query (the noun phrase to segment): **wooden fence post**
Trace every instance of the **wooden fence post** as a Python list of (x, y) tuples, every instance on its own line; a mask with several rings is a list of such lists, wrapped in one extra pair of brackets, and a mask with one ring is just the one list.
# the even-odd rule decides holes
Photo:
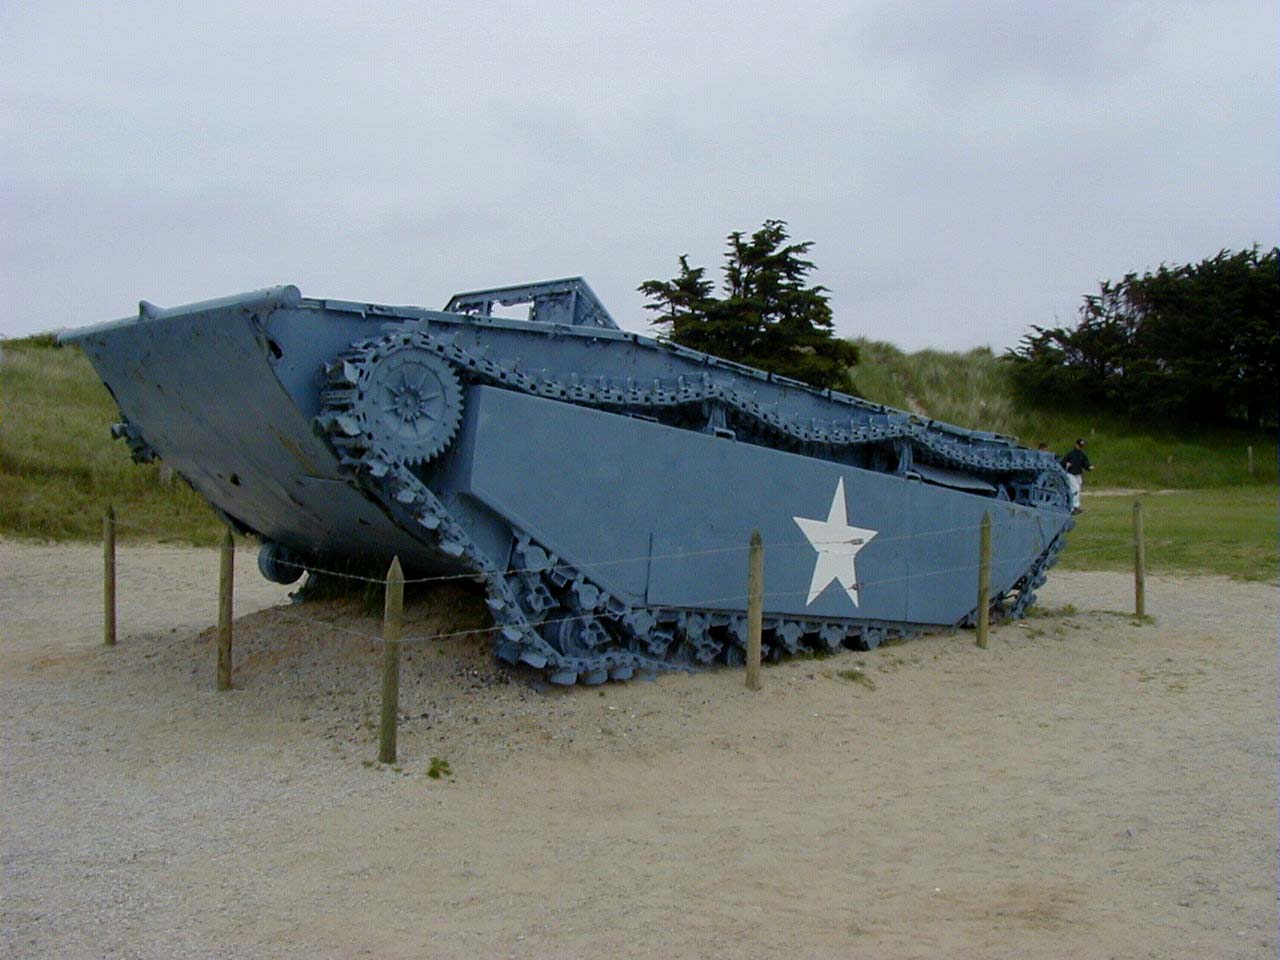
[(400, 648), (403, 626), (403, 594), (404, 578), (398, 556), (393, 559), (386, 577), (383, 632), (383, 664), (379, 759), (383, 763), (395, 763), (397, 756), (397, 728)]
[(748, 643), (746, 667), (746, 687), (754, 691), (761, 689), (761, 659), (763, 603), (763, 546), (761, 534), (758, 529), (753, 531), (750, 539), (748, 591)]
[(977, 645), (983, 649), (988, 649), (990, 579), (992, 542), (991, 537), (991, 517), (989, 513), (984, 512), (981, 523), (977, 597)]
[(1247, 446), (1247, 457), (1248, 475), (1253, 476), (1255, 471), (1254, 464), (1254, 450), (1252, 445)]
[(1172, 466), (1173, 462), (1173, 456), (1169, 455), (1166, 459), (1164, 471), (1164, 481), (1166, 488), (1172, 484), (1172, 474), (1173, 470)]
[(220, 553), (217, 655), (217, 675), (216, 686), (219, 691), (229, 690), (232, 686), (231, 678), (232, 670), (231, 660), (232, 640), (234, 557), (234, 540), (229, 528), (225, 534)]
[(106, 646), (116, 645), (117, 635), (116, 594), (116, 559), (115, 550), (116, 533), (115, 528), (116, 518), (113, 506), (108, 506), (103, 523), (103, 549), (104, 555), (103, 588), (104, 615), (103, 630), (103, 641)]
[(1134, 563), (1135, 581), (1135, 616), (1141, 618), (1145, 616), (1145, 548), (1143, 522), (1143, 508), (1140, 500), (1135, 500), (1133, 506)]

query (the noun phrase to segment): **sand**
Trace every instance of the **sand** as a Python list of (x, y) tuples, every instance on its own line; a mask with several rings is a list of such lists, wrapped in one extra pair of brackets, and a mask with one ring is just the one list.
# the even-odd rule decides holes
[[(376, 765), (377, 621), (354, 603), (277, 608), (286, 591), (257, 578), (246, 555), (238, 572), (235, 691), (213, 691), (214, 551), (151, 546), (121, 549), (121, 644), (101, 647), (96, 548), (0, 543), (1, 952), (12, 957), (115, 958), (186, 957), (727, 957), (1267, 957), (1276, 955), (1277, 587), (1215, 578), (1148, 578), (1149, 624), (1131, 622), (1129, 579), (1115, 573), (1054, 573), (1041, 598), (1052, 614), (993, 630), (991, 650), (977, 650), (969, 631), (766, 668), (763, 692), (747, 693), (741, 672), (725, 670), (596, 688), (542, 692), (526, 673), (498, 668), (482, 635), (410, 642), (405, 648), (398, 766)], [(408, 611), (411, 638), (478, 611), (476, 594), (460, 587), (420, 598)], [(448, 761), (451, 776), (428, 777), (432, 757)]]

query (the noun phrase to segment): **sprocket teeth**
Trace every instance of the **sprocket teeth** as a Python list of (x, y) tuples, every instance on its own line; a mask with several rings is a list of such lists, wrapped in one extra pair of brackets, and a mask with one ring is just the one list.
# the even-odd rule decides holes
[(454, 440), (460, 427), (463, 401), (461, 384), (454, 366), (441, 355), (425, 334), (401, 332), (355, 344), (325, 369), (329, 381), (321, 397), (322, 411), (316, 422), (336, 441), (351, 439), (362, 441), (367, 458), (414, 467), (425, 465), (441, 454)]

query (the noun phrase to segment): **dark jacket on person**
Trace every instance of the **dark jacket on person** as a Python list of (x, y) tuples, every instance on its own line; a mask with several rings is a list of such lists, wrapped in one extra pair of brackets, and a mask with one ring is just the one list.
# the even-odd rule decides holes
[(1061, 464), (1071, 475), (1080, 476), (1092, 467), (1090, 460), (1082, 448), (1075, 447), (1061, 459)]

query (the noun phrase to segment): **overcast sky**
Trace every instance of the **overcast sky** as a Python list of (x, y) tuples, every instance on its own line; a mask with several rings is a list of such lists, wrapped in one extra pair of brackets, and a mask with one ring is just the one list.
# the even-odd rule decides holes
[(640, 281), (674, 274), (679, 253), (715, 271), (729, 230), (751, 231), (768, 217), (788, 220), (795, 238), (812, 240), (817, 280), (830, 288), (839, 332), (891, 340), (907, 348), (1013, 345), (1031, 324), (1066, 323), (1099, 280), (1276, 239), (1280, 184), (1279, 15), (1276, 2), (1038, 3), (624, 4), (340, 3), (74, 4), (49, 1), (0, 5), (1, 331), (5, 336), (132, 315), (140, 297), (165, 306), (291, 281), (307, 295), (441, 307), (452, 291), (583, 274), (625, 328), (644, 329)]

